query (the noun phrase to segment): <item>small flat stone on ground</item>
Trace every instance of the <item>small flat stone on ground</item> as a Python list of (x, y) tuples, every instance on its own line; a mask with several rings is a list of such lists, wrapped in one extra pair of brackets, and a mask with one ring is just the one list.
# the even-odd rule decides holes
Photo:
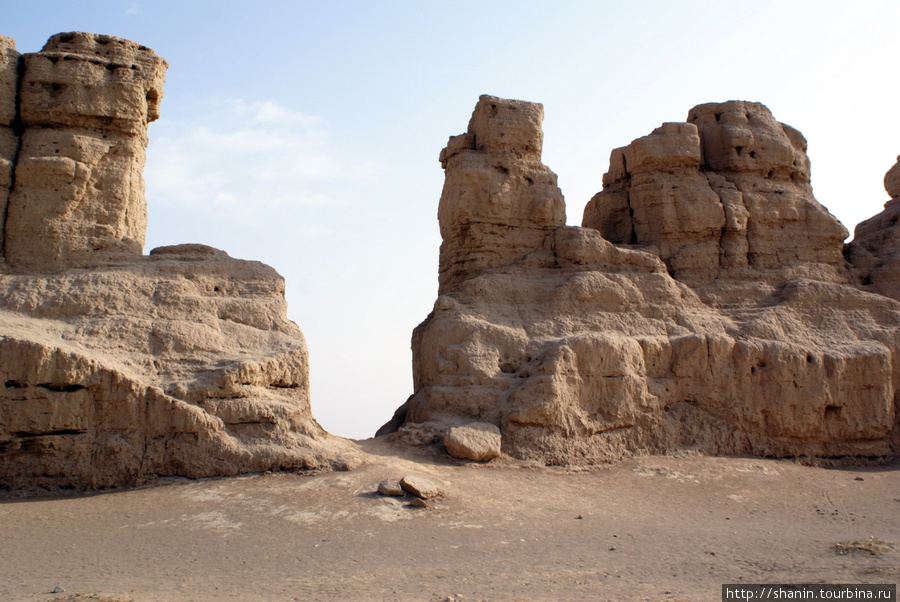
[(427, 499), (434, 497), (440, 494), (439, 488), (431, 481), (422, 477), (412, 476), (405, 476), (400, 482), (401, 487), (407, 492), (420, 498)]
[(385, 479), (378, 484), (377, 489), (378, 493), (385, 496), (402, 496), (405, 492), (398, 481), (390, 479)]

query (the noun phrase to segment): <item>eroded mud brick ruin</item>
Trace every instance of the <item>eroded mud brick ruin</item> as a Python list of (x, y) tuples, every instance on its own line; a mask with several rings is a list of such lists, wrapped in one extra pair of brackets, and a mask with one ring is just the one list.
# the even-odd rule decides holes
[[(762, 104), (737, 101), (699, 105), (689, 112), (687, 123), (668, 123), (612, 153), (602, 190), (586, 205), (582, 227), (566, 227), (564, 201), (553, 174), (541, 161), (543, 108), (539, 104), (482, 96), (464, 135), (452, 137), (440, 157), (446, 176), (438, 212), (441, 234), (439, 294), (433, 311), (413, 334), (415, 393), (381, 432), (397, 431), (393, 438), (418, 443), (439, 442), (450, 427), (473, 422), (499, 425), (503, 451), (513, 457), (555, 464), (603, 462), (637, 451), (664, 452), (686, 447), (708, 453), (780, 456), (888, 456), (898, 451), (898, 370), (892, 361), (900, 351), (897, 223), (898, 200), (889, 201), (883, 213), (859, 225), (856, 241), (844, 249), (847, 231), (812, 195), (805, 138), (795, 129), (778, 122)], [(900, 168), (894, 167), (885, 180), (891, 197), (900, 194)]]
[(147, 216), (142, 175), (149, 122), (158, 118), (167, 64), (146, 47), (115, 37), (78, 33), (53, 35), (40, 53), (19, 55), (12, 40), (0, 37), (0, 232), (4, 259), (0, 263), (0, 488), (93, 488), (133, 484), (156, 475), (212, 476), (282, 468), (317, 468), (353, 464), (355, 454), (343, 441), (326, 434), (313, 419), (310, 411), (307, 349), (301, 332), (286, 316), (283, 278), (261, 263), (232, 259), (224, 252), (197, 244), (158, 248), (142, 256)]
[[(884, 178), (891, 199), (882, 213), (860, 224), (849, 246), (845, 228), (813, 199), (805, 139), (797, 130), (777, 122), (763, 104), (736, 101), (694, 107), (685, 123), (668, 123), (612, 153), (602, 190), (585, 207), (583, 227), (565, 226), (565, 204), (554, 173), (542, 163), (542, 105), (483, 96), (464, 135), (452, 137), (439, 157), (447, 175), (440, 203), (439, 296), (432, 312), (413, 334), (414, 394), (382, 431), (398, 442), (440, 444), (451, 428), (476, 423), (468, 439), (488, 441), (475, 460), (495, 456), (494, 444), (509, 456), (552, 464), (583, 464), (613, 460), (634, 452), (663, 452), (687, 448), (707, 453), (871, 458), (895, 455), (900, 449), (897, 354), (900, 347), (900, 162)], [(272, 268), (201, 245), (162, 247), (143, 255), (147, 214), (142, 175), (149, 122), (157, 119), (167, 64), (147, 48), (119, 38), (80, 33), (54, 35), (39, 53), (20, 55), (11, 39), (0, 40), (0, 491), (125, 486), (163, 475), (198, 477), (277, 469), (349, 468), (362, 460), (354, 444), (323, 432), (310, 413), (307, 349), (300, 329), (287, 319), (283, 280)], [(446, 439), (448, 449), (466, 448), (466, 434)]]

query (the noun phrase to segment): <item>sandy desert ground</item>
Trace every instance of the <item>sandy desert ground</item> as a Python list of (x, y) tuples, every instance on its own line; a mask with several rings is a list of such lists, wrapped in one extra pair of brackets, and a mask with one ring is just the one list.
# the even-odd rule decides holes
[[(314, 475), (274, 474), (195, 481), (177, 479), (134, 490), (41, 499), (4, 499), (0, 505), (0, 599), (5, 600), (585, 600), (720, 600), (721, 583), (896, 583), (900, 578), (900, 462), (864, 467), (814, 467), (790, 460), (706, 457), (695, 455), (636, 457), (611, 466), (582, 470), (526, 466), (506, 460), (486, 466), (454, 462), (431, 452), (419, 454), (394, 449), (379, 440), (360, 441), (372, 460), (357, 470)], [(428, 508), (410, 507), (409, 499), (387, 498), (374, 493), (378, 481), (410, 474), (426, 477), (441, 486), (445, 494)]]

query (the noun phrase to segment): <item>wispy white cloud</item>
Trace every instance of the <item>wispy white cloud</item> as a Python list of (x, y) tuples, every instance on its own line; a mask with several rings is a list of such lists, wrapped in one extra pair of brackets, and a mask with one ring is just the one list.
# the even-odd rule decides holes
[(197, 114), (182, 121), (165, 120), (152, 124), (146, 176), (148, 198), (154, 202), (168, 205), (211, 204), (226, 206), (249, 205), (265, 208), (283, 206), (335, 204), (341, 202), (332, 194), (337, 181), (364, 177), (375, 169), (343, 160), (331, 142), (322, 120), (270, 101), (248, 102), (235, 100), (214, 101), (197, 109)]
[(124, 15), (127, 16), (138, 15), (142, 12), (137, 2), (132, 2), (129, 7), (125, 10)]

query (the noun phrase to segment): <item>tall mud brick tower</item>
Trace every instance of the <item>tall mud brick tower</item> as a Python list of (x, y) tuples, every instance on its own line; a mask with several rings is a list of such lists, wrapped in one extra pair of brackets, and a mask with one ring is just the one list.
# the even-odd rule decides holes
[[(13, 271), (54, 271), (70, 266), (90, 265), (122, 255), (141, 255), (147, 222), (143, 176), (148, 123), (157, 119), (167, 63), (144, 46), (119, 38), (83, 33), (64, 33), (51, 37), (41, 52), (18, 57), (10, 40), (0, 40), (3, 56), (0, 66), (0, 118), (4, 127), (0, 139), (0, 152), (6, 172), (0, 176), (0, 186), (7, 181), (8, 201), (5, 223), (4, 255)], [(15, 161), (15, 171), (11, 175), (6, 163)]]

